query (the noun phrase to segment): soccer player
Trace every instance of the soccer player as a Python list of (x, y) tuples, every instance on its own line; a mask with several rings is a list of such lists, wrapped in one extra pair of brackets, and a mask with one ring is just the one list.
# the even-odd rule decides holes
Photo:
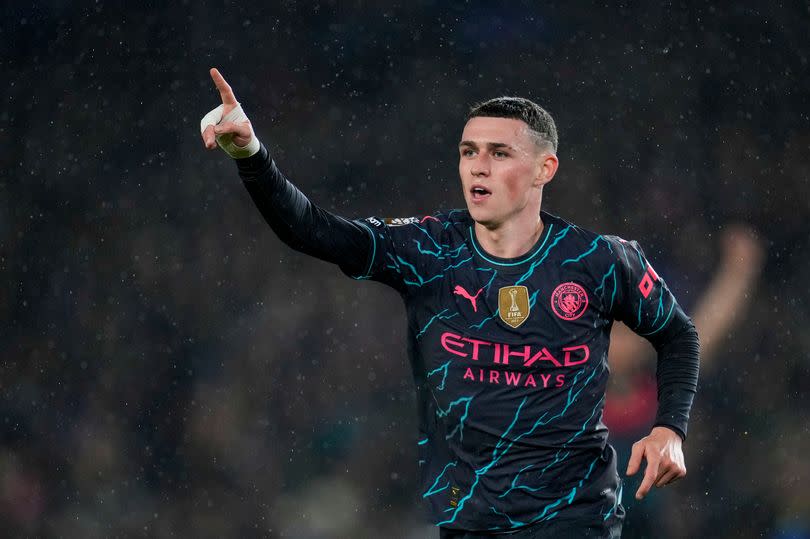
[(553, 179), (558, 167), (556, 127), (549, 113), (528, 99), (503, 97), (472, 107), (459, 142), (459, 174), (467, 208), (407, 218), (344, 219), (319, 208), (284, 177), (257, 138), (228, 84), (215, 68), (210, 72), (223, 102), (200, 122), (206, 148), (222, 147), (236, 162), (242, 181), (270, 227), (292, 248), (334, 263), (352, 278), (376, 280), (397, 289), (405, 303), (408, 320), (408, 350), (418, 398), (421, 493), (442, 538), (469, 538), (505, 535), (516, 538), (555, 537), (619, 537), (622, 523), (621, 483), (601, 415), (609, 371), (607, 360), (610, 329), (614, 320), (621, 320), (658, 349), (658, 411), (652, 431), (634, 445), (627, 473), (634, 474), (646, 460), (645, 476), (635, 496), (639, 498), (686, 475), (682, 446), (697, 380), (699, 346), (695, 328), (636, 243), (586, 230), (541, 210), (543, 186)]

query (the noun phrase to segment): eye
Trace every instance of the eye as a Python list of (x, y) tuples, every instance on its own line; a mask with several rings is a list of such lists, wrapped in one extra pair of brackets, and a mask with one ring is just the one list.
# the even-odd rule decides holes
[(508, 157), (508, 154), (506, 152), (499, 150), (497, 150), (493, 152), (494, 157), (499, 158), (504, 158)]
[(474, 152), (471, 148), (465, 148), (461, 150), (461, 154), (462, 156), (467, 157), (471, 156), (475, 153)]

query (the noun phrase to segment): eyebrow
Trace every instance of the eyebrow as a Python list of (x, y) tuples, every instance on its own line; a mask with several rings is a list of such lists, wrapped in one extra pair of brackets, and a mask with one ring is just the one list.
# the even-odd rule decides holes
[[(505, 143), (493, 142), (486, 143), (486, 147), (491, 150), (494, 149), (506, 148), (511, 150), (515, 149), (509, 145)], [(474, 141), (464, 140), (459, 143), (459, 147), (469, 146), (473, 148), (478, 148), (478, 146)]]

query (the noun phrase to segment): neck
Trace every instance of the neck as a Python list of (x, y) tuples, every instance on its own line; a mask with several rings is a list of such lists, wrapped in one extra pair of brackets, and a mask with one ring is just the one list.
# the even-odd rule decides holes
[(480, 223), (476, 222), (474, 228), (476, 238), (485, 251), (499, 258), (516, 258), (528, 253), (538, 240), (544, 230), (544, 225), (540, 217), (539, 210), (534, 213), (527, 213), (525, 217), (513, 219), (495, 228), (488, 228)]

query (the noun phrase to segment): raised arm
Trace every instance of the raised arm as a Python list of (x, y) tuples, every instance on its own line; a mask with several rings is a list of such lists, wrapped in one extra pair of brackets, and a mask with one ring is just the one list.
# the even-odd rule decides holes
[(373, 243), (370, 230), (362, 225), (333, 214), (316, 206), (281, 173), (266, 149), (258, 140), (250, 122), (236, 98), (232, 89), (217, 69), (211, 68), (210, 74), (219, 93), (222, 104), (205, 115), (201, 122), (201, 134), (205, 147), (210, 150), (220, 147), (235, 160), (244, 184), (264, 218), (281, 240), (296, 250), (339, 265), (349, 275), (361, 275), (368, 266)]
[(765, 250), (762, 242), (751, 229), (744, 225), (736, 224), (724, 229), (722, 236), (722, 257), (717, 271), (699, 300), (694, 311), (693, 319), (699, 333), (701, 342), (701, 357), (704, 368), (713, 366), (713, 358), (719, 347), (730, 331), (747, 309), (752, 292), (761, 273), (765, 258)]

